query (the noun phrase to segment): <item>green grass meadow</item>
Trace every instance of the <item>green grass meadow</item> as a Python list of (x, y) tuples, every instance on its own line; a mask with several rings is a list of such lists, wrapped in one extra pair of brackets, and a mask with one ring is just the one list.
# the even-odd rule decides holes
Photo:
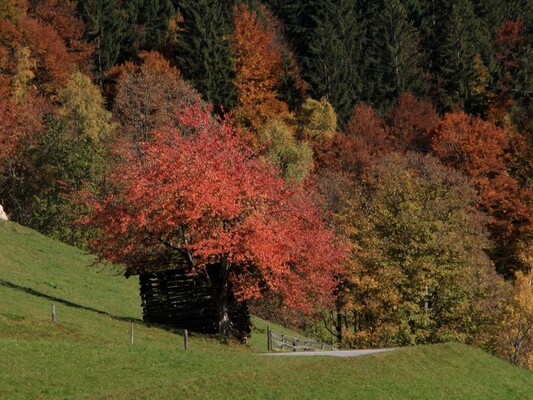
[[(533, 374), (465, 345), (448, 344), (407, 348), (393, 352), (348, 359), (328, 357), (269, 357), (260, 354), (266, 350), (266, 322), (254, 317), (254, 332), (248, 345), (224, 344), (213, 338), (191, 333), (188, 352), (184, 350), (182, 332), (174, 332), (142, 324), (137, 278), (126, 279), (111, 267), (91, 266), (93, 259), (77, 249), (60, 243), (14, 223), (0, 221), (0, 399), (533, 399)], [(51, 321), (51, 304), (56, 305), (57, 323)], [(134, 322), (134, 344), (130, 346), (130, 324)]]

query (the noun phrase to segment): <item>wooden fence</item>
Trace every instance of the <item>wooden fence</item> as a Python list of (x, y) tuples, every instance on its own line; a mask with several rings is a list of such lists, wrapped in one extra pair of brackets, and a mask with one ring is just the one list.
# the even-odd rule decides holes
[(267, 345), (268, 351), (324, 351), (339, 350), (331, 345), (316, 341), (307, 339), (302, 339), (277, 332), (267, 327)]

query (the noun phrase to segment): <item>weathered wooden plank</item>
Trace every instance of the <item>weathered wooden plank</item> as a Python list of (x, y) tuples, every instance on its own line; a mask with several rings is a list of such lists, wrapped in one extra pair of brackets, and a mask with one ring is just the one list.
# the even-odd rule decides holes
[[(186, 273), (184, 269), (168, 271), (160, 271), (140, 276), (141, 299), (143, 310), (143, 318), (148, 322), (207, 333), (216, 333), (218, 329), (218, 317), (215, 292), (218, 281), (217, 277), (218, 269), (213, 267), (207, 269), (211, 280), (207, 280), (205, 274), (199, 274), (195, 276)], [(239, 303), (232, 297), (230, 301), (230, 319), (235, 330), (241, 332), (241, 336), (248, 336), (250, 332), (250, 318), (248, 310), (245, 304)]]

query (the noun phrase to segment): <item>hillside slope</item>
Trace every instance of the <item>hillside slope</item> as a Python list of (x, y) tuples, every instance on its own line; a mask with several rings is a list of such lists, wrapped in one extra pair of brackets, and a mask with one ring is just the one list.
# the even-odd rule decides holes
[[(254, 320), (256, 326), (250, 346), (224, 345), (213, 339), (198, 335), (191, 336), (189, 352), (182, 349), (183, 338), (178, 334), (144, 325), (141, 320), (137, 281), (131, 278), (127, 280), (111, 268), (91, 267), (92, 259), (76, 249), (45, 237), (31, 230), (10, 222), (0, 222), (0, 399), (42, 398), (171, 399), (181, 398), (194, 399), (226, 398), (237, 399), (318, 399), (533, 399), (533, 374), (514, 367), (479, 350), (457, 344), (449, 344), (402, 349), (395, 352), (350, 359), (320, 357), (280, 359), (253, 354), (265, 350), (264, 321)], [(135, 341), (133, 347), (129, 343), (130, 321), (134, 321)], [(52, 303), (56, 305), (58, 322), (53, 324), (50, 317)]]

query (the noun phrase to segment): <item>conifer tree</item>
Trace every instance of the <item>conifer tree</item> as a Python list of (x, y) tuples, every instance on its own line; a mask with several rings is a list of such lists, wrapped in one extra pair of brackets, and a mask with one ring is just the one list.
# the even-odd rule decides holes
[(215, 0), (180, 0), (177, 7), (183, 18), (180, 30), (177, 52), (177, 64), (185, 79), (191, 82), (194, 88), (198, 90), (205, 100), (212, 103), (217, 111), (221, 105), (225, 110), (233, 108), (235, 95), (232, 83), (233, 77), (232, 57), (230, 44), (231, 28), (231, 13), (232, 1), (222, 2)]
[(435, 30), (435, 35), (431, 46), (435, 47), (436, 43), (441, 43), (438, 50), (434, 51), (433, 68), (441, 82), (442, 91), (440, 101), (443, 108), (450, 108), (454, 106), (463, 107), (470, 97), (476, 73), (474, 65), (476, 56), (479, 55), (481, 61), (486, 65), (490, 56), (490, 36), (488, 31), (481, 21), (475, 14), (471, 0), (446, 1), (439, 13), (435, 15), (435, 20), (439, 21)]
[(80, 0), (78, 3), (78, 9), (83, 18), (87, 28), (85, 36), (87, 40), (91, 41), (95, 47), (95, 68), (99, 76), (103, 76), (103, 73), (119, 61), (121, 49), (121, 44), (125, 39), (127, 35), (128, 23), (127, 15), (120, 10), (119, 2), (116, 0)]
[(357, 10), (357, 1), (351, 0), (310, 2), (305, 11), (310, 13), (310, 28), (307, 33), (308, 46), (303, 61), (304, 78), (309, 84), (312, 97), (317, 98), (326, 97), (336, 110), (341, 123), (347, 120), (361, 92), (361, 79), (359, 67), (362, 42), (362, 29)]
[(359, 0), (321, 1), (317, 0), (292, 2), (274, 1), (268, 2), (276, 14), (285, 24), (287, 35), (298, 55), (298, 60), (302, 68), (302, 77), (309, 86), (309, 94), (314, 98), (320, 98), (325, 97), (334, 107), (341, 123), (345, 123), (359, 97), (362, 89), (361, 76), (361, 66), (363, 62), (361, 55), (361, 51), (364, 39), (364, 31), (359, 11)]
[(400, 0), (382, 1), (381, 7), (373, 9), (378, 14), (371, 17), (370, 24), (374, 27), (368, 33), (370, 37), (368, 43), (369, 65), (366, 72), (367, 79), (365, 93), (367, 100), (384, 108), (401, 93), (407, 91), (414, 93), (421, 93), (423, 88), (421, 64), (421, 55), (418, 48), (418, 33), (408, 18), (407, 11)]
[(86, 38), (94, 43), (96, 49), (95, 56), (96, 68), (100, 78), (102, 77), (104, 72), (114, 65), (136, 57), (138, 53), (144, 50), (157, 50), (163, 47), (169, 25), (169, 21), (175, 13), (171, 0), (138, 0), (125, 2), (117, 0), (79, 0), (78, 9), (87, 26)]

